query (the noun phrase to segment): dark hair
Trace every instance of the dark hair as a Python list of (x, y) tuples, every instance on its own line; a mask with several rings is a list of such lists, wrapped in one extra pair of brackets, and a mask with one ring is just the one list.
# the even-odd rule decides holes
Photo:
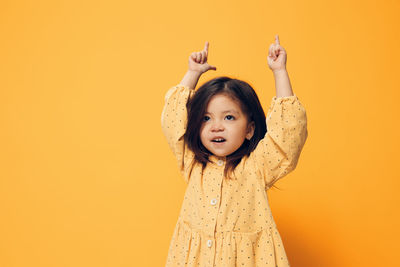
[(191, 167), (191, 172), (195, 163), (202, 163), (202, 173), (208, 161), (210, 163), (209, 156), (213, 154), (206, 148), (203, 145), (200, 138), (200, 130), (208, 104), (212, 97), (218, 94), (222, 94), (227, 95), (239, 102), (243, 113), (246, 115), (248, 123), (254, 121), (255, 127), (253, 136), (250, 140), (245, 139), (241, 147), (231, 154), (226, 156), (226, 164), (224, 172), (224, 176), (231, 179), (227, 174), (232, 173), (241, 160), (245, 156), (249, 156), (251, 152), (255, 149), (259, 141), (264, 138), (267, 131), (265, 114), (257, 95), (253, 88), (247, 82), (223, 76), (212, 79), (206, 82), (197, 89), (192, 97), (188, 101), (186, 105), (187, 109), (187, 122), (186, 131), (184, 135), (184, 142), (188, 144), (188, 148), (194, 152), (194, 160)]

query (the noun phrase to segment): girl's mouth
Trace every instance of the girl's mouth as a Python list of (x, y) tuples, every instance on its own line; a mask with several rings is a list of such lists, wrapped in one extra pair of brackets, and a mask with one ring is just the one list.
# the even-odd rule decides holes
[(210, 141), (217, 143), (222, 143), (226, 141), (226, 140), (222, 138), (218, 138)]
[(218, 139), (214, 139), (210, 141), (213, 142), (213, 146), (216, 147), (221, 147), (225, 145), (226, 139), (222, 138), (216, 138)]

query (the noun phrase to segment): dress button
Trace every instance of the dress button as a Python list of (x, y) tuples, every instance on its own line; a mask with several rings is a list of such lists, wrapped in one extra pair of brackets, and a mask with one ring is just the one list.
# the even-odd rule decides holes
[(224, 161), (222, 160), (218, 160), (217, 164), (220, 166), (222, 166), (224, 163)]
[(211, 202), (210, 200), (211, 205), (215, 205), (217, 203), (217, 199), (213, 198), (212, 200), (211, 198)]
[(210, 247), (212, 246), (212, 240), (208, 240), (207, 242), (207, 246)]

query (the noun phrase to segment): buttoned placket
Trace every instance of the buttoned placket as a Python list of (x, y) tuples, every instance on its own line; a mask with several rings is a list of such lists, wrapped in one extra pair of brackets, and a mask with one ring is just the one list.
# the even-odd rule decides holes
[(220, 200), (221, 194), (221, 187), (223, 179), (225, 160), (219, 159), (213, 162), (213, 167), (218, 173), (218, 180), (215, 185), (212, 191), (215, 195), (210, 195), (211, 199), (210, 200), (207, 208), (210, 212), (209, 221), (207, 222), (208, 226), (205, 230), (205, 234), (207, 235), (207, 240), (206, 242), (207, 246), (210, 250), (210, 264), (214, 267), (215, 257), (215, 232), (217, 223), (217, 219), (220, 205), (217, 205)]

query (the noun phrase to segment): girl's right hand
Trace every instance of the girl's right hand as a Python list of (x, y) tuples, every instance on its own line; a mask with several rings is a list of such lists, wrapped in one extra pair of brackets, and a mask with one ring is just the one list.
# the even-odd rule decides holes
[(216, 67), (208, 64), (207, 62), (209, 42), (207, 41), (206, 40), (205, 46), (203, 50), (199, 52), (194, 52), (190, 55), (189, 60), (189, 70), (192, 71), (198, 72), (201, 74), (211, 69), (212, 70), (216, 70)]

